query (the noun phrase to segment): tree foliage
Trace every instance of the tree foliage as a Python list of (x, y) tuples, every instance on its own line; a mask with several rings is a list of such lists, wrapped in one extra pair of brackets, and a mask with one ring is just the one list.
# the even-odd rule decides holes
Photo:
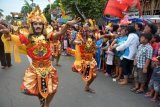
[(103, 16), (103, 12), (105, 5), (108, 0), (64, 0), (62, 1), (65, 8), (65, 10), (69, 10), (74, 14), (78, 15), (78, 12), (76, 10), (75, 5), (76, 3), (80, 11), (84, 13), (84, 15), (88, 18), (98, 19)]
[(56, 8), (58, 5), (57, 1), (56, 3), (55, 1), (52, 5), (51, 3), (51, 7), (49, 3), (46, 7), (47, 8), (44, 8), (43, 12), (48, 22), (51, 22), (51, 16), (52, 10)]
[(1, 8), (0, 11), (0, 18), (5, 15), (3, 15), (3, 10)]
[(24, 6), (22, 6), (21, 11), (22, 15), (23, 13), (25, 17), (26, 16), (28, 12), (29, 14), (32, 10), (32, 5), (30, 5), (28, 1), (25, 0), (24, 2), (25, 2)]
[[(77, 6), (82, 13), (84, 13), (84, 14), (86, 17), (87, 18), (99, 19), (100, 18), (103, 16), (103, 12), (105, 5), (108, 0), (62, 0), (62, 4), (66, 12), (70, 11), (68, 12), (71, 13), (74, 17), (74, 15), (79, 16), (80, 16), (80, 15), (76, 8), (75, 4), (77, 4)], [(44, 14), (49, 22), (51, 22), (51, 10), (52, 10), (59, 6), (60, 0), (55, 0), (55, 1), (52, 5), (51, 3), (51, 8), (50, 10), (50, 5), (48, 4), (44, 10), (43, 9)]]
[(11, 15), (7, 15), (5, 18), (6, 21), (10, 23), (12, 20), (12, 16)]

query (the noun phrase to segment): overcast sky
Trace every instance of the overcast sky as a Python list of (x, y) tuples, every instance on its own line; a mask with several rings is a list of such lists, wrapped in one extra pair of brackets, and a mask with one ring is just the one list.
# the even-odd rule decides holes
[[(24, 4), (24, 0), (0, 0), (0, 9), (2, 9), (4, 11), (3, 14), (6, 15), (10, 14), (10, 12), (20, 12), (21, 8)], [(48, 0), (34, 0), (34, 3), (38, 4), (42, 10), (46, 7), (47, 4), (49, 4)], [(30, 0), (26, 0), (30, 3), (32, 2)], [(55, 0), (50, 0), (52, 2)]]

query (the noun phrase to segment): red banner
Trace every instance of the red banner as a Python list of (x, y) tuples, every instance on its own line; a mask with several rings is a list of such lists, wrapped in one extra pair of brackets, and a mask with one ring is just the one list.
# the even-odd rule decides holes
[(125, 17), (124, 16), (122, 13), (122, 11), (126, 10), (128, 7), (128, 6), (121, 3), (120, 1), (116, 0), (109, 0), (104, 11), (104, 15), (109, 15), (121, 18)]
[(120, 0), (121, 2), (122, 3), (123, 3), (129, 6), (130, 7), (135, 7), (139, 10), (140, 14), (141, 15), (142, 15), (142, 11), (140, 3), (140, 0)]
[(125, 17), (124, 16), (123, 12), (128, 10), (130, 7), (134, 7), (138, 8), (138, 9), (140, 13), (141, 14), (142, 14), (141, 10), (140, 1), (138, 0), (109, 0), (104, 10), (104, 15), (109, 15), (121, 18)]

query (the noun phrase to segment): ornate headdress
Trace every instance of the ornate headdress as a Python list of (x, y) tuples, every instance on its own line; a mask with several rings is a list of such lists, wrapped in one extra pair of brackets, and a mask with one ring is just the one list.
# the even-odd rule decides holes
[(32, 11), (29, 15), (28, 13), (27, 21), (29, 24), (33, 22), (40, 22), (46, 24), (47, 22), (47, 21), (44, 15), (41, 11), (39, 6), (36, 6), (34, 10), (32, 10)]
[(17, 20), (14, 20), (12, 25), (11, 26), (13, 30), (13, 32), (15, 32), (19, 30), (19, 28), (23, 27), (22, 26), (22, 22)]
[[(47, 24), (47, 22), (46, 18), (42, 12), (41, 11), (39, 6), (36, 6), (32, 11), (29, 15), (28, 13), (27, 19), (27, 23), (28, 23), (30, 27), (29, 28), (29, 32), (32, 33), (33, 33), (32, 25), (30, 25), (34, 22), (39, 22), (44, 24), (44, 28), (46, 28)], [(46, 32), (45, 29), (44, 31)]]
[(95, 30), (96, 28), (96, 21), (91, 19), (88, 20), (90, 27), (91, 30)]
[(96, 23), (96, 21), (91, 19), (86, 20), (86, 23), (84, 24), (84, 28), (85, 27), (89, 30), (95, 30), (97, 28)]

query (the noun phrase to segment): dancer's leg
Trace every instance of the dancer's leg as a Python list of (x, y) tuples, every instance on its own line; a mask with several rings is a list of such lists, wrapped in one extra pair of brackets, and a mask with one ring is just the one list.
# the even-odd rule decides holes
[(39, 107), (49, 107), (50, 104), (55, 94), (56, 93), (54, 93), (50, 94), (45, 100), (41, 95), (38, 96), (40, 103), (41, 106)]
[(61, 54), (60, 56), (59, 54), (56, 58), (56, 66), (59, 66), (59, 62)]
[(90, 81), (87, 82), (85, 87), (85, 91), (94, 93), (95, 91), (90, 88), (91, 83), (93, 82), (96, 77), (96, 67), (93, 71), (92, 77)]
[(49, 107), (50, 104), (55, 94), (56, 93), (53, 93), (51, 94), (47, 97), (45, 106), (43, 107)]

